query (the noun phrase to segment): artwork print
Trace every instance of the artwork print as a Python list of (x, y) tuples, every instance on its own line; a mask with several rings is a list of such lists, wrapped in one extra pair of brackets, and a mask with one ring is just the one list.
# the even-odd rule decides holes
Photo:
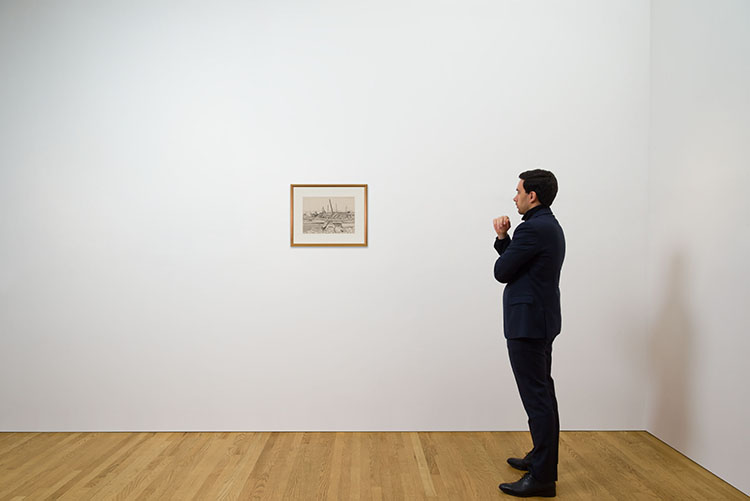
[(338, 233), (355, 233), (355, 197), (303, 197), (303, 234)]
[(367, 185), (343, 184), (291, 184), (291, 246), (367, 246)]

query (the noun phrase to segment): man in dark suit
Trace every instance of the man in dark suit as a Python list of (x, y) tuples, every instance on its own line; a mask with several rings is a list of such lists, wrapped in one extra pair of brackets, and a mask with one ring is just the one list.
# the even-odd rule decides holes
[(551, 172), (539, 169), (521, 173), (514, 202), (524, 221), (515, 229), (512, 240), (508, 233), (511, 225), (508, 216), (496, 218), (493, 223), (497, 236), (494, 246), (499, 255), (494, 268), (495, 279), (506, 284), (503, 296), (504, 333), (507, 340), (510, 362), (527, 416), (534, 448), (523, 458), (509, 458), (508, 463), (514, 468), (528, 472), (518, 482), (500, 484), (500, 489), (507, 494), (522, 497), (538, 496), (555, 497), (556, 488), (559, 439), (559, 417), (551, 369), (552, 343), (561, 330), (561, 316), (559, 282), (561, 269), (565, 253), (565, 241), (563, 231), (550, 208), (557, 193), (557, 180)]

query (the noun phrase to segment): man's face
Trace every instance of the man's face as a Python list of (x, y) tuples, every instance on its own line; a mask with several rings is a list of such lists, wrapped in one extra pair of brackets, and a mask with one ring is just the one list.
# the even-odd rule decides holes
[(513, 200), (516, 204), (518, 212), (522, 215), (526, 213), (531, 207), (532, 203), (530, 199), (530, 195), (525, 191), (524, 186), (524, 181), (520, 179), (516, 189), (517, 193)]

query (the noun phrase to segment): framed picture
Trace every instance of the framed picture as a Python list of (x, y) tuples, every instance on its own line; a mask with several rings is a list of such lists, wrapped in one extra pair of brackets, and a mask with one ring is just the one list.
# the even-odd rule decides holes
[(291, 246), (367, 246), (367, 185), (341, 184), (291, 184)]

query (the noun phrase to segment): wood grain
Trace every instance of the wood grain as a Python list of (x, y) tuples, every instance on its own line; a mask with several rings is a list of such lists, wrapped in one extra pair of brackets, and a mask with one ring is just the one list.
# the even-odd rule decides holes
[[(508, 456), (522, 456), (530, 447), (528, 432), (445, 432), (363, 433), (359, 432), (223, 433), (0, 433), (0, 501), (50, 499), (93, 500), (187, 499), (226, 500), (250, 499), (407, 500), (432, 499), (459, 500), (510, 499), (497, 489), (499, 482), (514, 481), (522, 475), (505, 464)], [(562, 432), (561, 439), (558, 498), (568, 500), (662, 500), (749, 499), (745, 495), (646, 432)]]

